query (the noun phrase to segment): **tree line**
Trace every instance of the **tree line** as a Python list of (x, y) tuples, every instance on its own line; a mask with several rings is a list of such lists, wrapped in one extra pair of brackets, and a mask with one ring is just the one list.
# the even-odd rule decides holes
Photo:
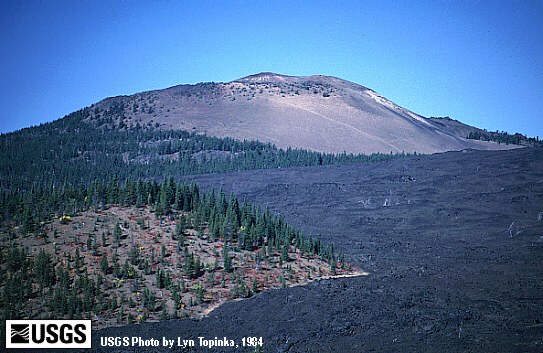
[[(160, 183), (155, 180), (136, 181), (129, 179), (122, 183), (115, 177), (108, 184), (96, 181), (87, 186), (57, 188), (49, 187), (33, 189), (30, 193), (6, 195), (3, 193), (0, 202), (1, 216), (5, 223), (20, 224), (19, 231), (15, 232), (12, 227), (7, 233), (13, 238), (31, 233), (46, 237), (45, 233), (41, 232), (41, 226), (55, 218), (75, 215), (88, 209), (101, 210), (113, 204), (125, 206), (142, 207), (148, 205), (153, 207), (157, 216), (168, 216), (174, 211), (194, 212), (194, 223), (198, 230), (205, 225), (213, 238), (221, 238), (229, 240), (235, 240), (242, 249), (249, 250), (261, 246), (264, 238), (275, 247), (280, 247), (285, 244), (295, 241), (297, 246), (307, 252), (322, 254), (322, 244), (318, 241), (309, 240), (286, 224), (283, 218), (271, 214), (269, 210), (263, 211), (244, 202), (241, 206), (233, 194), (228, 197), (222, 191), (218, 194), (213, 190), (201, 196), (197, 184), (177, 183), (170, 176)], [(185, 222), (179, 222), (180, 233), (185, 226)], [(235, 232), (238, 228), (242, 231)]]
[[(97, 128), (87, 121), (92, 117), (91, 108), (84, 108), (56, 121), (11, 133), (0, 135), (0, 190), (29, 191), (36, 187), (50, 186), (63, 187), (68, 184), (90, 184), (96, 179), (107, 182), (115, 176), (121, 180), (131, 178), (136, 180), (168, 175), (183, 175), (284, 167), (370, 162), (404, 156), (404, 154), (388, 154), (356, 155), (344, 153), (338, 154), (321, 153), (299, 149), (279, 149), (273, 145), (254, 141), (240, 141), (229, 138), (216, 138), (180, 130), (160, 130), (142, 127), (138, 125), (122, 128)], [(115, 109), (113, 114), (120, 114)]]
[(467, 135), (467, 139), (496, 142), (496, 143), (510, 145), (508, 144), (531, 146), (535, 147), (537, 146), (541, 146), (542, 144), (538, 137), (528, 137), (519, 133), (511, 134), (504, 131), (500, 132), (498, 131), (494, 132), (480, 131), (472, 131)]

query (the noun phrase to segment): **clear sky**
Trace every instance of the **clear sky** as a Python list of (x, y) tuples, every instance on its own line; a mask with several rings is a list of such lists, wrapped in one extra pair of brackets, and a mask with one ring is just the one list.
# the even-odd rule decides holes
[(340, 77), (369, 87), (396, 103), (424, 116), (448, 116), (488, 130), (502, 130), (543, 137), (543, 1), (432, 1), (428, 0), (366, 1), (276, 1), (270, 0), (158, 1), (54, 1), (0, 0), (0, 132), (7, 132), (59, 118), (71, 112), (107, 97), (163, 88), (183, 83), (224, 82), (264, 71), (293, 75), (323, 74)]

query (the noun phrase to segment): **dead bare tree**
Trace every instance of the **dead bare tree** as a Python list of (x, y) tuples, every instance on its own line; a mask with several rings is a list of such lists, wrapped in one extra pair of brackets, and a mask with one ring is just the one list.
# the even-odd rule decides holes
[(511, 238), (513, 236), (512, 232), (513, 234), (513, 227), (515, 222), (512, 222), (508, 229), (508, 231)]

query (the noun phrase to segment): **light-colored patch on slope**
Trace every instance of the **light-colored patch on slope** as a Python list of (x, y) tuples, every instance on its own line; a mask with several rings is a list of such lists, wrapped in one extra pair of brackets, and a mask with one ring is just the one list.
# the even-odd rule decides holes
[(398, 110), (403, 113), (420, 122), (423, 123), (428, 126), (432, 126), (427, 120), (413, 113), (406, 109), (402, 108), (373, 91), (368, 89), (365, 92), (368, 96), (378, 103), (391, 109)]
[(360, 134), (365, 136), (372, 140), (376, 140), (390, 147), (399, 152), (400, 151), (397, 147), (382, 139), (376, 136), (363, 131), (351, 125), (337, 120), (312, 110), (289, 102), (283, 101), (282, 103), (290, 106), (310, 113), (314, 115), (322, 118), (333, 123), (346, 127), (355, 131)]

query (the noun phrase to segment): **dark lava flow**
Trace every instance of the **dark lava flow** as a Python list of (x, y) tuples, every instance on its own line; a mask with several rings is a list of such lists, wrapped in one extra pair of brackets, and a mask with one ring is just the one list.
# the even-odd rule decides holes
[[(400, 159), (374, 164), (264, 170), (189, 177), (205, 188), (216, 187), (284, 215), (288, 222), (313, 235), (334, 243), (337, 250), (342, 250), (351, 261), (369, 272), (369, 276), (325, 280), (294, 288), (268, 291), (247, 300), (225, 304), (202, 320), (178, 320), (102, 330), (95, 333), (92, 346), (100, 352), (100, 336), (135, 336), (160, 339), (227, 337), (238, 340), (245, 336), (263, 336), (265, 352), (366, 352), (370, 351), (491, 352), (542, 352), (543, 345), (543, 149), (526, 148), (512, 151), (464, 151)], [(230, 351), (195, 348), (195, 352)], [(238, 352), (250, 352), (248, 348), (238, 348)], [(137, 351), (158, 351), (151, 348)]]

